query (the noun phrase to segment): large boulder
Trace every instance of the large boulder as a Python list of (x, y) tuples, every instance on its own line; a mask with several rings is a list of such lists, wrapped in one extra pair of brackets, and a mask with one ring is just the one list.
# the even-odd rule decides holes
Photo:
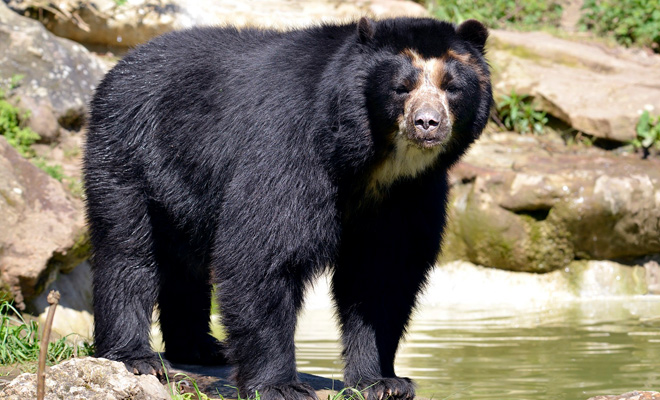
[(67, 194), (60, 183), (19, 155), (7, 142), (4, 137), (0, 137), (0, 217), (2, 221), (0, 232), (0, 290), (4, 287), (4, 297), (12, 297), (20, 308), (24, 308), (25, 301), (36, 297), (57, 276), (58, 272), (69, 272), (89, 255), (89, 247), (84, 228), (84, 215), (82, 211), (82, 202)]
[(575, 259), (614, 260), (635, 260), (660, 253), (660, 159), (643, 160), (633, 155), (618, 155), (593, 148), (581, 148), (579, 152), (546, 138), (508, 134), (485, 136), (451, 172), (453, 185), (449, 224), (443, 251), (444, 260), (460, 259), (486, 266), (518, 271), (546, 272), (566, 267)]
[(255, 0), (248, 2), (237, 0), (229, 1), (199, 0), (194, 2), (181, 0), (130, 0), (123, 2), (112, 0), (83, 1), (75, 0), (64, 0), (43, 8), (43, 2), (34, 0), (11, 0), (10, 5), (16, 10), (39, 19), (56, 35), (69, 38), (82, 43), (107, 46), (132, 47), (160, 34), (177, 29), (203, 25), (224, 25), (286, 28), (307, 25), (312, 22), (346, 20), (364, 15), (372, 15), (378, 17), (396, 15), (409, 15), (418, 16), (427, 15), (426, 9), (419, 4), (407, 0), (345, 1), (319, 0), (306, 1), (300, 0)]
[(557, 38), (543, 32), (513, 32), (493, 30), (490, 37), (488, 57), (494, 68), (494, 88), (498, 94), (509, 94), (512, 89), (517, 93), (533, 95), (540, 108), (578, 130), (598, 137), (620, 141), (628, 141), (635, 137), (635, 127), (642, 109), (650, 109), (652, 114), (660, 113), (660, 86), (654, 83), (660, 82), (660, 56), (621, 48), (610, 48), (594, 43), (585, 43)]
[[(95, 399), (112, 400), (166, 400), (172, 398), (164, 387), (154, 375), (135, 375), (127, 370), (123, 363), (104, 359), (88, 357), (70, 360), (49, 368), (46, 372), (45, 387), (45, 400), (56, 400), (60, 399), (79, 400)], [(8, 384), (0, 393), (0, 398), (10, 400), (35, 399), (37, 394), (37, 379), (36, 374), (24, 373)]]
[(96, 85), (103, 76), (106, 69), (102, 63), (82, 46), (69, 40), (58, 38), (49, 32), (37, 21), (18, 15), (0, 1), (0, 89), (6, 92), (8, 87), (18, 84), (18, 88), (12, 89), (10, 101), (31, 112), (28, 125), (43, 137), (45, 141), (51, 142), (58, 138), (60, 128), (78, 130), (82, 125), (85, 118), (87, 107)]

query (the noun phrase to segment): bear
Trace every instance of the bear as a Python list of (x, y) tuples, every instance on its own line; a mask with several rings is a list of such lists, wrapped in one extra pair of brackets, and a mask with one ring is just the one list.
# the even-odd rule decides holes
[[(87, 213), (92, 249), (96, 356), (124, 362), (136, 374), (163, 374), (163, 363), (149, 344), (152, 313), (157, 306), (167, 362), (191, 364), (231, 364), (239, 395), (264, 399), (317, 399), (312, 387), (300, 382), (296, 370), (294, 332), (306, 289), (323, 271), (331, 274), (332, 294), (341, 331), (345, 384), (363, 390), (366, 399), (413, 399), (415, 383), (394, 373), (395, 354), (423, 286), (439, 252), (449, 190), (448, 170), (485, 129), (492, 103), (490, 76), (484, 48), (489, 31), (479, 22), (471, 19), (458, 25), (429, 18), (397, 18), (377, 20), (364, 17), (357, 21), (281, 31), (254, 28), (200, 27), (168, 33), (132, 50), (110, 70), (98, 86), (92, 101), (83, 161)], [(209, 335), (209, 317), (214, 287), (227, 338), (221, 343)]]

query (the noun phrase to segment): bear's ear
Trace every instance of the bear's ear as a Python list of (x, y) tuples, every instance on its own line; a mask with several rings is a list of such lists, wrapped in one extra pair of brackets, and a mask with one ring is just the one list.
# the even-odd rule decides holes
[(373, 38), (375, 34), (375, 29), (373, 21), (366, 17), (362, 17), (358, 23), (357, 30), (358, 36), (360, 43), (364, 44), (370, 42)]
[(460, 24), (457, 28), (456, 31), (459, 37), (469, 42), (475, 46), (480, 52), (484, 53), (485, 44), (488, 37), (488, 31), (486, 27), (480, 22), (473, 19), (469, 19)]

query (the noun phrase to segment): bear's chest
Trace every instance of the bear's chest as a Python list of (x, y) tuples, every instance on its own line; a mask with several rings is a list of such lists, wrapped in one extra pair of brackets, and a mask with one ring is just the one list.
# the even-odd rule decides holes
[(437, 159), (442, 150), (442, 146), (429, 149), (419, 147), (411, 143), (403, 137), (404, 133), (397, 133), (394, 141), (394, 145), (392, 150), (374, 169), (369, 178), (368, 188), (367, 192), (372, 195), (378, 196), (382, 191), (386, 191), (388, 187), (398, 180), (404, 178), (413, 178), (432, 166)]

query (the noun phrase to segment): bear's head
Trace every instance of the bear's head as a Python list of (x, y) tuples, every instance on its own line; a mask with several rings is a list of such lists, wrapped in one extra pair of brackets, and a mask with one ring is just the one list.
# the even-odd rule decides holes
[(484, 47), (489, 32), (479, 21), (469, 20), (457, 26), (432, 19), (397, 18), (375, 22), (363, 17), (357, 25), (358, 46), (362, 48), (366, 60), (365, 79), (365, 96), (371, 133), (379, 160), (372, 175), (373, 183), (378, 186), (388, 185), (399, 178), (408, 176), (413, 177), (433, 165), (450, 167), (480, 134), (486, 125), (492, 102), (489, 67), (484, 57)]

